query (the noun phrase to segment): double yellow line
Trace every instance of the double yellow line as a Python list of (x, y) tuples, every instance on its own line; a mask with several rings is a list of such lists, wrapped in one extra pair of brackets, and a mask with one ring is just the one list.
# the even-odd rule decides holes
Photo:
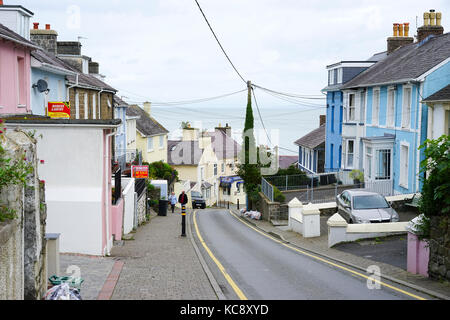
[[(335, 263), (325, 259), (313, 254), (309, 253), (276, 239), (261, 231), (241, 219), (229, 210), (229, 213), (240, 222), (269, 239), (278, 243), (286, 247), (299, 253), (340, 269), (365, 279), (370, 279), (370, 280), (393, 290), (414, 298), (418, 300), (426, 300), (426, 299), (383, 282), (379, 280)], [(241, 300), (248, 300), (236, 284), (228, 274), (222, 265), (215, 257), (211, 251), (207, 246), (200, 234), (197, 224), (196, 219), (196, 210), (193, 216), (194, 224), (198, 238), (209, 255), (219, 268), (219, 269), (225, 277), (230, 285)]]

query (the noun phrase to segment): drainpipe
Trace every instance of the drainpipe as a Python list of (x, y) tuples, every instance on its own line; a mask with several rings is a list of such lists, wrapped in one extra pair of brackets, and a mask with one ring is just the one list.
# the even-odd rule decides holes
[(67, 89), (67, 97), (66, 95), (67, 101), (70, 101), (70, 89), (78, 86), (79, 82), (79, 75), (77, 72), (76, 77), (75, 85), (69, 86)]
[(105, 173), (106, 171), (105, 178), (106, 185), (105, 192), (105, 201), (104, 206), (105, 204), (106, 218), (106, 255), (110, 255), (110, 251), (109, 244), (110, 234), (109, 229), (110, 225), (109, 221), (110, 209), (111, 204), (109, 200), (109, 197), (110, 191), (108, 187), (109, 184), (111, 179), (111, 173), (109, 169), (108, 171), (109, 165), (109, 158), (108, 156), (110, 152), (110, 145), (109, 140), (110, 142), (110, 137), (116, 134), (116, 129), (112, 129), (114, 130), (110, 133), (106, 135), (106, 142), (105, 151), (106, 151), (104, 156), (105, 160)]

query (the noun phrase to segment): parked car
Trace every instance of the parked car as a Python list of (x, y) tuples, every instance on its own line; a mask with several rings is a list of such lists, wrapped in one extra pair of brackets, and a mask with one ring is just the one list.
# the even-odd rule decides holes
[(197, 208), (205, 209), (206, 207), (206, 202), (201, 193), (196, 191), (192, 191), (191, 194), (192, 202), (192, 206), (194, 209)]
[(336, 201), (338, 209), (338, 213), (350, 224), (355, 223), (359, 224), (364, 223), (374, 223), (397, 222), (399, 221), (399, 215), (390, 205), (386, 200), (385, 197), (377, 193), (360, 190), (346, 190), (336, 197)]

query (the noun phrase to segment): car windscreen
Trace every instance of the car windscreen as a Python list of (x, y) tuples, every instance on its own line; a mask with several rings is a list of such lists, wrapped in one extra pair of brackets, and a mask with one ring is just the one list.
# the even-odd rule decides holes
[(384, 208), (388, 208), (389, 206), (387, 202), (383, 196), (379, 195), (366, 195), (364, 196), (357, 196), (353, 198), (353, 208), (358, 210), (363, 209), (373, 209)]
[(191, 196), (194, 197), (201, 198), (202, 196), (202, 194), (198, 192), (191, 192)]

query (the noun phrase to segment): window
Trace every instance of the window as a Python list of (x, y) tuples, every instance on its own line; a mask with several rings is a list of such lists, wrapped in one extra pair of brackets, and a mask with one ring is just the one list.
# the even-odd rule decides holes
[(391, 150), (389, 149), (385, 149), (383, 150), (377, 150), (377, 162), (375, 179), (378, 180), (389, 180), (391, 177)]
[(27, 95), (25, 77), (25, 63), (24, 58), (18, 56), (17, 61), (17, 96), (18, 106), (21, 107), (26, 107)]
[(86, 92), (84, 95), (84, 118), (87, 119), (88, 119), (88, 95)]
[(409, 158), (409, 146), (406, 144), (401, 144), (400, 147), (400, 178), (399, 182), (400, 186), (404, 187), (404, 188), (408, 189), (408, 178)]
[(380, 93), (379, 89), (374, 89), (373, 92), (372, 111), (372, 124), (374, 125), (378, 125), (379, 123), (379, 116), (380, 98)]
[(386, 126), (389, 127), (394, 127), (395, 123), (395, 91), (393, 88), (389, 88), (391, 89), (388, 89), (388, 98), (387, 105)]
[(224, 173), (225, 171), (225, 165), (223, 162), (221, 165), (221, 172)]
[(338, 69), (337, 70), (337, 83), (339, 84), (343, 83), (343, 70), (344, 69), (340, 68)]
[(330, 168), (332, 168), (333, 170), (334, 166), (334, 144), (331, 144), (330, 147)]
[(96, 119), (96, 96), (97, 95), (93, 94), (92, 101), (92, 113), (93, 119)]
[(214, 176), (217, 176), (218, 172), (217, 164), (214, 164)]
[(402, 121), (402, 128), (410, 129), (411, 119), (411, 103), (412, 99), (411, 97), (412, 93), (412, 89), (409, 87), (405, 87), (403, 91), (403, 100)]
[(368, 179), (369, 177), (369, 180), (372, 176), (372, 149), (371, 147), (367, 147), (366, 150), (366, 168), (365, 173)]
[(361, 92), (360, 95), (360, 123), (364, 123), (365, 121), (365, 107), (366, 109), (365, 102), (366, 94), (365, 92)]
[(355, 94), (349, 94), (348, 99), (349, 99), (348, 110), (348, 120), (351, 121), (355, 121)]
[(76, 115), (76, 119), (79, 119), (80, 117), (80, 113), (79, 106), (80, 108), (79, 99), (79, 95), (78, 91), (75, 95), (75, 107)]
[(384, 197), (380, 195), (369, 195), (367, 196), (357, 196), (353, 198), (353, 209), (357, 209), (361, 210), (366, 209), (366, 210), (370, 209), (389, 208), (389, 205)]
[(353, 167), (354, 159), (354, 140), (348, 140), (347, 143), (347, 166), (348, 168), (352, 168)]
[(339, 134), (342, 134), (343, 120), (343, 108), (341, 105), (340, 109), (340, 113), (339, 117), (340, 115), (339, 126)]
[(160, 136), (159, 139), (159, 148), (162, 149), (164, 148), (164, 136)]
[(204, 180), (204, 167), (201, 167), (200, 170), (200, 176), (201, 180)]
[(330, 69), (328, 73), (329, 75), (329, 85), (334, 85), (335, 83), (335, 69), (331, 70)]
[(148, 152), (152, 152), (153, 150), (153, 137), (149, 137), (147, 138), (148, 148)]
[(335, 108), (334, 104), (331, 108), (331, 123), (330, 121), (331, 132), (334, 132), (334, 118)]

